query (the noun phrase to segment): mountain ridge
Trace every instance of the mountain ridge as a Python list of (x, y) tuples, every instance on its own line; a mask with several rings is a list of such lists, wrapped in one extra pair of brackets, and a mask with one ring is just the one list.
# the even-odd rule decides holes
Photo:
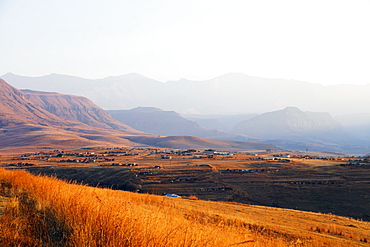
[(197, 81), (185, 80), (161, 82), (136, 74), (131, 74), (92, 80), (76, 77), (67, 77), (60, 75), (52, 75), (40, 77), (22, 77), (12, 74), (8, 74), (1, 76), (17, 88), (47, 91), (55, 91), (60, 93), (80, 95), (88, 98), (104, 109), (115, 110), (130, 109), (140, 106), (153, 106), (166, 110), (171, 110), (181, 113), (191, 110), (204, 114), (239, 114), (260, 113), (278, 110), (291, 105), (295, 106), (301, 109), (317, 112), (328, 112), (334, 115), (342, 115), (352, 113), (368, 112), (367, 106), (370, 102), (366, 92), (370, 92), (370, 85), (330, 85), (326, 86), (303, 81), (296, 80), (261, 78), (238, 73), (229, 73), (209, 80)]

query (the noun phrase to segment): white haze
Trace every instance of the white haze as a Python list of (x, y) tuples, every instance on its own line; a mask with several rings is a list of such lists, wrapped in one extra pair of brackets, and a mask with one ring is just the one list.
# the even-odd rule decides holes
[(39, 76), (52, 73), (66, 74), (89, 78), (98, 78), (135, 72), (160, 81), (177, 80), (181, 78), (187, 78), (191, 80), (205, 80), (231, 72), (238, 72), (259, 77), (292, 79), (327, 85), (342, 84), (370, 84), (370, 45), (369, 25), (370, 21), (370, 2), (365, 0), (314, 0), (310, 1), (292, 0), (238, 0), (190, 0), (184, 1), (162, 0), (110, 0), (106, 1), (90, 0), (61, 0), (55, 1), (33, 0), (28, 1), (12, 0), (0, 1), (0, 75), (9, 72), (29, 76)]

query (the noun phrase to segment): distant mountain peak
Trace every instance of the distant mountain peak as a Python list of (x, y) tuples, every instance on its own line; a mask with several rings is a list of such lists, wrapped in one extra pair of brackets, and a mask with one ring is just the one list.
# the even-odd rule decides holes
[(284, 107), (283, 111), (298, 111), (296, 112), (300, 111), (298, 112), (304, 112), (302, 111), (297, 107), (291, 106), (289, 106), (285, 108)]
[(115, 76), (110, 76), (102, 78), (102, 80), (120, 80), (124, 79), (133, 80), (151, 80), (156, 81), (154, 80), (149, 78), (141, 74), (137, 73), (129, 73), (127, 74)]
[(15, 76), (15, 74), (11, 72), (9, 72), (5, 74), (0, 77), (14, 76)]
[(280, 111), (288, 114), (302, 114), (306, 113), (304, 112), (300, 109), (297, 107), (289, 106)]
[(154, 112), (163, 111), (162, 109), (154, 107), (143, 107), (139, 106), (139, 107), (134, 108), (129, 111), (136, 112)]
[(332, 118), (330, 114), (317, 112), (304, 112), (296, 107), (287, 107), (282, 110), (264, 113), (253, 118), (242, 122), (235, 126), (233, 131), (238, 134), (243, 134), (254, 137), (264, 139), (296, 140), (325, 140), (333, 140), (336, 138), (342, 138), (346, 135), (341, 124)]

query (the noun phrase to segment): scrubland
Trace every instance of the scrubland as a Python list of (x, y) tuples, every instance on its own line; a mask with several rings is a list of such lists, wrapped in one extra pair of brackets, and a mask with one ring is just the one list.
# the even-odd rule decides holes
[(0, 169), (0, 191), (2, 198), (0, 202), (0, 226), (2, 230), (0, 236), (0, 246), (7, 246), (197, 246), (343, 246), (369, 246), (370, 236), (370, 223), (339, 216), (241, 204), (197, 200), (173, 198), (91, 187), (59, 180), (53, 177), (35, 176), (21, 170), (10, 170)]

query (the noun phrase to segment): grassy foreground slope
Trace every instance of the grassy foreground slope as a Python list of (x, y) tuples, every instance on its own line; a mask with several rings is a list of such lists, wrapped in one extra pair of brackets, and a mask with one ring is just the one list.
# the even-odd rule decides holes
[(0, 196), (4, 197), (0, 218), (0, 246), (257, 246), (369, 246), (370, 236), (370, 223), (337, 216), (266, 207), (173, 198), (96, 188), (70, 183), (50, 177), (34, 176), (24, 171), (0, 169)]

